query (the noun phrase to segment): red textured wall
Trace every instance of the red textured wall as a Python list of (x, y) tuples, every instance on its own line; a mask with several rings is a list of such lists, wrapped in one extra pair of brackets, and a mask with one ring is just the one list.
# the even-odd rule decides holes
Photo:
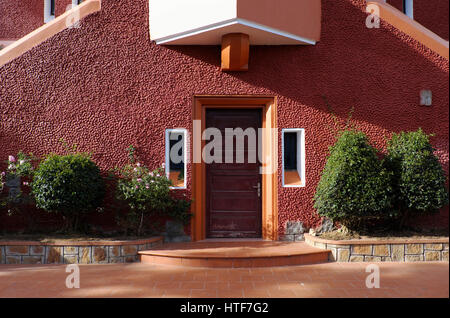
[[(159, 46), (150, 42), (148, 27), (148, 0), (103, 0), (102, 11), (85, 18), (79, 29), (67, 29), (0, 69), (0, 153), (3, 158), (20, 150), (33, 151), (37, 156), (50, 152), (64, 152), (59, 139), (64, 138), (68, 144), (77, 144), (80, 151), (92, 152), (94, 160), (105, 170), (127, 162), (126, 147), (135, 144), (144, 162), (153, 168), (164, 163), (164, 131), (168, 128), (184, 127), (192, 130), (192, 98), (194, 94), (263, 94), (277, 97), (279, 132), (283, 128), (306, 128), (306, 188), (282, 188), (279, 176), (279, 232), (283, 234), (285, 222), (289, 220), (301, 220), (308, 226), (317, 225), (320, 221), (313, 208), (312, 198), (326, 159), (327, 149), (335, 140), (329, 128), (334, 122), (321, 96), (326, 96), (339, 119), (345, 120), (353, 105), (353, 123), (368, 135), (375, 146), (382, 148), (392, 132), (422, 128), (428, 133), (436, 133), (432, 140), (448, 175), (448, 62), (402, 33), (383, 23), (380, 29), (366, 29), (365, 0), (323, 0), (323, 21), (321, 42), (314, 46), (251, 47), (249, 72), (225, 73), (220, 71), (220, 46), (195, 46), (183, 47)], [(423, 220), (421, 224), (448, 227), (448, 206), (439, 215)], [(428, 88), (433, 92), (433, 107), (419, 107), (419, 91)], [(191, 167), (187, 169), (188, 190), (179, 192), (191, 194)], [(107, 214), (96, 219), (104, 224), (113, 221)], [(280, 133), (279, 156), (281, 171), (281, 137)]]
[[(449, 39), (449, 4), (448, 0), (413, 0), (413, 10), (414, 20), (415, 20), (441, 37), (447, 40)], [(403, 11), (403, 0), (387, 0), (387, 4), (388, 3), (401, 11)]]
[(72, 0), (56, 0), (55, 3), (55, 15), (56, 17), (62, 14), (67, 11), (67, 7), (72, 4)]
[(29, 33), (44, 24), (44, 0), (17, 0), (13, 1), (9, 0), (0, 0), (0, 39), (18, 39)]
[(387, 0), (386, 2), (391, 5), (398, 9), (398, 10), (403, 11), (403, 0)]
[(449, 40), (449, 0), (414, 0), (414, 19), (444, 39)]

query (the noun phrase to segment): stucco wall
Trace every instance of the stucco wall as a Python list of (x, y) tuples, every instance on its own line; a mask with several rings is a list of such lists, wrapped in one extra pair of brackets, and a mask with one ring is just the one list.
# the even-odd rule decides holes
[(18, 39), (29, 33), (40, 26), (44, 24), (44, 0), (22, 0), (18, 1), (2, 0), (0, 3), (0, 39)]
[[(283, 233), (286, 220), (299, 220), (309, 227), (320, 222), (314, 211), (312, 199), (325, 162), (328, 148), (334, 141), (332, 115), (321, 97), (325, 95), (339, 119), (344, 122), (353, 106), (352, 122), (367, 134), (375, 146), (382, 148), (392, 132), (422, 128), (428, 133), (435, 133), (432, 141), (448, 175), (448, 62), (413, 40), (384, 23), (380, 29), (366, 29), (365, 0), (323, 1), (323, 21), (321, 42), (314, 46), (270, 47), (251, 47), (249, 71), (241, 73), (225, 73), (220, 71), (220, 46), (180, 47), (158, 46), (150, 42), (148, 28), (148, 0), (103, 0), (101, 12), (93, 14), (82, 21), (81, 28), (68, 29), (0, 68), (0, 153), (3, 158), (20, 150), (32, 151), (37, 155), (65, 151), (58, 139), (63, 138), (69, 144), (77, 144), (79, 150), (92, 152), (94, 160), (105, 170), (127, 162), (126, 148), (131, 144), (135, 145), (144, 162), (152, 168), (164, 163), (164, 129), (182, 127), (192, 130), (192, 98), (194, 94), (264, 94), (278, 97), (279, 163), (281, 172), (281, 128), (305, 128), (306, 142), (306, 188), (282, 188), (279, 176), (279, 233)], [(448, 206), (439, 215), (416, 222), (426, 225), (448, 226)], [(419, 91), (428, 88), (433, 92), (433, 107), (419, 106)], [(103, 224), (114, 224), (112, 215), (104, 214), (91, 221)], [(189, 195), (191, 187), (191, 166), (187, 168), (187, 190), (176, 190)], [(3, 217), (2, 222), (11, 224), (11, 220)]]
[(403, 11), (403, 0), (387, 0), (386, 2), (391, 5), (398, 9), (398, 10)]
[(414, 19), (435, 33), (448, 41), (449, 39), (449, 0), (415, 0), (414, 3)]
[(56, 17), (64, 13), (67, 9), (68, 5), (70, 5), (72, 4), (72, 0), (56, 0), (55, 3), (55, 15)]
[[(415, 20), (441, 37), (447, 40), (449, 39), (449, 29), (448, 25), (449, 21), (449, 4), (448, 0), (413, 0), (413, 15)], [(387, 0), (387, 4), (388, 3), (393, 6), (402, 11), (403, 11), (403, 0)]]
[[(44, 0), (2, 0), (0, 3), (0, 39), (18, 39), (33, 31), (44, 24)], [(66, 11), (68, 5), (72, 3), (72, 0), (55, 0), (55, 16), (58, 16), (62, 14)]]

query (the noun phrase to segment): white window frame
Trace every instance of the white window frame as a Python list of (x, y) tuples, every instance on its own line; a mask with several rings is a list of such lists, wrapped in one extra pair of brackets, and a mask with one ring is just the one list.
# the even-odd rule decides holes
[(412, 19), (414, 19), (414, 9), (413, 0), (404, 0), (403, 3), (404, 3), (404, 7), (403, 10), (405, 14), (406, 15)]
[[(55, 15), (51, 15), (50, 13), (51, 7), (51, 0), (44, 0), (44, 23), (47, 23), (55, 19)], [(55, 7), (56, 5), (56, 0), (55, 2)]]
[[(306, 156), (305, 149), (305, 128), (287, 128), (282, 130), (282, 187), (289, 187), (298, 188), (306, 186), (305, 169), (305, 160)], [(300, 179), (301, 183), (298, 185), (285, 185), (285, 171), (284, 164), (285, 166), (284, 157), (284, 133), (291, 133), (296, 131), (297, 135), (297, 169)]]
[(180, 187), (171, 186), (170, 189), (186, 189), (187, 187), (187, 149), (188, 142), (187, 144), (188, 135), (187, 130), (183, 128), (176, 128), (174, 129), (166, 129), (165, 132), (165, 169), (166, 177), (169, 178), (170, 174), (170, 133), (174, 132), (175, 133), (182, 133), (183, 135), (184, 140), (183, 145), (184, 167), (184, 186)]

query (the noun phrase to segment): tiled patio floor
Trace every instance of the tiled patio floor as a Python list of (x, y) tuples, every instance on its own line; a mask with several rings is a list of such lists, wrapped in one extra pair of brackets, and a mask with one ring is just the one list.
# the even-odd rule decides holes
[(440, 297), (449, 297), (449, 262), (419, 263), (378, 263), (380, 270), (380, 289), (367, 289), (364, 284), (368, 274), (365, 270), (368, 263), (329, 263), (297, 266), (239, 269), (198, 268), (144, 264), (138, 263), (126, 264), (80, 265), (80, 289), (69, 289), (65, 287), (66, 275), (66, 265), (0, 265), (0, 297), (175, 297), (208, 297), (229, 298), (246, 297), (250, 298), (263, 297)]

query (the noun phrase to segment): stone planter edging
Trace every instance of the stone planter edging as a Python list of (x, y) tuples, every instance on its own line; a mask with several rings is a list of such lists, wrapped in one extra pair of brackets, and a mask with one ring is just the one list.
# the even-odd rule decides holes
[(344, 240), (340, 241), (323, 239), (305, 233), (305, 242), (310, 245), (318, 248), (331, 250), (329, 261), (346, 262), (379, 262), (386, 261), (405, 262), (428, 261), (449, 261), (449, 238), (423, 239), (402, 239), (380, 240)]
[(162, 245), (163, 243), (163, 237), (155, 237), (147, 239), (124, 241), (60, 241), (48, 242), (26, 241), (0, 241), (0, 264), (97, 264), (116, 263), (135, 262), (139, 260), (138, 253), (139, 251)]

